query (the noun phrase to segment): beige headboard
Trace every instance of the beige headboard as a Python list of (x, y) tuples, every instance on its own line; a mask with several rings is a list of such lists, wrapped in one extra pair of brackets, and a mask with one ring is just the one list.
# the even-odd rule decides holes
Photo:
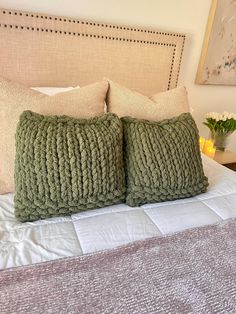
[(147, 95), (173, 88), (177, 85), (178, 77), (185, 37), (183, 34), (173, 33), (107, 24), (78, 20), (71, 18), (42, 14), (0, 9), (0, 75), (23, 83), (30, 86), (82, 86), (100, 80), (105, 76), (117, 82), (141, 92)]

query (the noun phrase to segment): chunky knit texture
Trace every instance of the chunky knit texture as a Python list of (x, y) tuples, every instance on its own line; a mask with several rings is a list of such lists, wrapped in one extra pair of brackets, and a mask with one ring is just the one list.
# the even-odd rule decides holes
[(78, 119), (65, 116), (44, 116), (26, 110), (21, 116), (17, 127), (16, 138), (15, 181), (16, 186), (15, 203), (15, 214), (19, 221), (31, 221), (44, 218), (75, 213), (80, 211), (104, 206), (122, 202), (125, 196), (125, 185), (122, 150), (122, 123), (115, 114), (106, 114), (97, 118), (85, 119)]
[(208, 181), (204, 174), (202, 164), (198, 141), (199, 137), (197, 127), (192, 117), (189, 113), (185, 113), (175, 118), (158, 122), (153, 122), (127, 117), (122, 119), (124, 129), (125, 151), (124, 150), (126, 168), (127, 190), (126, 203), (131, 206), (136, 206), (147, 203), (171, 200), (193, 196), (200, 193), (205, 192), (208, 185)]

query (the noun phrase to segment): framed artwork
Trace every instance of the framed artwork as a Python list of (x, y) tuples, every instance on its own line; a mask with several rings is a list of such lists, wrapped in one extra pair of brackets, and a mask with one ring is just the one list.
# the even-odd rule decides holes
[(212, 0), (212, 4), (211, 7), (201, 55), (196, 78), (196, 83), (200, 84), (225, 85), (236, 85), (236, 0)]

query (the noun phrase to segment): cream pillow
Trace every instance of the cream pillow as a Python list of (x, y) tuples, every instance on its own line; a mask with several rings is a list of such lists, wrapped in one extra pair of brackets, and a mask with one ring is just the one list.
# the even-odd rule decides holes
[(148, 97), (124, 87), (112, 81), (108, 80), (109, 84), (109, 88), (107, 96), (107, 110), (116, 114), (120, 117), (129, 116), (140, 119), (153, 120), (160, 120), (172, 118), (186, 112), (190, 111), (187, 94), (186, 88), (182, 86), (165, 92), (158, 93), (150, 97)]
[(44, 115), (66, 115), (81, 118), (88, 118), (98, 116), (104, 113), (104, 102), (108, 87), (108, 82), (104, 81), (66, 92), (60, 93), (53, 96), (48, 96), (35, 91), (29, 88), (0, 77), (0, 163), (0, 194), (2, 194), (14, 191), (14, 169), (15, 147), (15, 135), (16, 127), (20, 114), (27, 109)]

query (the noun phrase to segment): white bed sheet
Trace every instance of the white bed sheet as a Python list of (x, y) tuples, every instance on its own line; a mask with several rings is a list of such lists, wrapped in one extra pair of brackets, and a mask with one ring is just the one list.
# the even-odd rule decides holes
[(186, 229), (213, 223), (236, 216), (236, 173), (203, 156), (203, 161), (205, 172), (209, 179), (210, 185), (208, 192), (191, 198), (168, 202), (144, 205), (136, 208), (132, 208), (124, 204), (116, 205), (75, 214), (70, 217), (62, 217), (27, 223), (18, 223), (14, 216), (13, 194), (0, 195), (0, 269), (46, 261), (69, 256), (73, 256), (101, 250), (108, 249), (141, 239), (163, 234), (167, 234)]

